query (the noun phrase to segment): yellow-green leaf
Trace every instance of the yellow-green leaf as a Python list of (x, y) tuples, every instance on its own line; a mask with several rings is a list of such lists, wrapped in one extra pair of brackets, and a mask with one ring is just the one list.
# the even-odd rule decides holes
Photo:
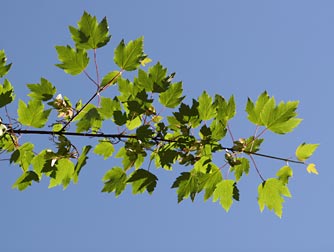
[(297, 147), (296, 152), (295, 154), (298, 160), (303, 162), (310, 158), (319, 145), (320, 144), (311, 144), (303, 143)]
[(307, 171), (308, 173), (312, 173), (318, 175), (318, 172), (316, 168), (314, 163), (312, 163), (307, 166)]

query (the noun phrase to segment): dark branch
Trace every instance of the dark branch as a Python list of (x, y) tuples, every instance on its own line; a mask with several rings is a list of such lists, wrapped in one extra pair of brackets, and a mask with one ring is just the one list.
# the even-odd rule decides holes
[[(98, 133), (80, 133), (74, 132), (54, 131), (32, 130), (16, 130), (12, 129), (9, 131), (18, 134), (30, 134), (51, 135), (63, 135), (70, 136), (91, 137), (98, 137), (96, 138), (102, 137), (106, 138), (123, 139), (128, 139), (130, 138), (137, 139), (137, 135), (112, 134)], [(253, 152), (243, 151), (245, 153), (249, 155), (254, 155), (267, 158), (288, 162), (300, 164), (304, 164), (304, 162), (299, 161), (286, 158), (279, 157), (270, 155)], [(177, 142), (176, 140), (166, 139), (159, 137), (152, 137), (152, 140), (156, 141), (165, 142)], [(221, 148), (234, 152), (236, 151), (232, 148), (228, 147), (223, 147)]]

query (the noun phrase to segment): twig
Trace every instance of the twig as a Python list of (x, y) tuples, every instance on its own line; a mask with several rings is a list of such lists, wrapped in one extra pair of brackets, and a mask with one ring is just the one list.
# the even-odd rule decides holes
[[(102, 137), (106, 138), (123, 139), (128, 139), (132, 138), (133, 139), (137, 139), (137, 135), (126, 135), (121, 133), (119, 134), (115, 134), (95, 133), (97, 134), (91, 133), (81, 133), (75, 132), (55, 131), (33, 130), (25, 130), (19, 129), (17, 130), (13, 129), (10, 131), (16, 134), (30, 134), (51, 135), (64, 135), (71, 136), (92, 137), (98, 137), (96, 138)], [(300, 164), (304, 164), (304, 162), (294, 160), (286, 158), (279, 157), (265, 154), (254, 152), (243, 151), (243, 153), (250, 155), (254, 155), (267, 158), (288, 162)], [(151, 139), (154, 141), (161, 142), (175, 143), (178, 141), (176, 140), (171, 139), (167, 139), (160, 137), (152, 137)], [(235, 152), (234, 148), (228, 147), (222, 147), (223, 149)]]

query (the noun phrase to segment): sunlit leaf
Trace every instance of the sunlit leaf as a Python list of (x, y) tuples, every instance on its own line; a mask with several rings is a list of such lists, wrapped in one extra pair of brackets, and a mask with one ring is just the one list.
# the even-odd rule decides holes
[(72, 75), (76, 75), (82, 73), (80, 72), (84, 71), (87, 66), (89, 62), (89, 59), (86, 51), (82, 49), (78, 49), (76, 50), (72, 48), (69, 46), (55, 46), (56, 50), (58, 54), (58, 58), (61, 63), (60, 64), (56, 64), (56, 66), (62, 69), (67, 73)]
[(127, 182), (132, 184), (132, 190), (133, 194), (136, 194), (144, 192), (146, 190), (150, 195), (153, 192), (156, 186), (158, 178), (155, 175), (148, 171), (143, 169), (138, 169), (131, 174), (127, 181)]
[(103, 178), (104, 184), (104, 188), (103, 186), (102, 192), (106, 192), (108, 193), (115, 192), (115, 196), (118, 197), (124, 190), (126, 186), (127, 181), (127, 177), (126, 173), (122, 169), (118, 167), (115, 167), (107, 171)]
[(100, 140), (98, 144), (95, 146), (94, 151), (95, 154), (100, 155), (104, 157), (104, 159), (111, 157), (114, 151), (114, 147), (112, 143), (107, 139), (103, 139), (105, 140)]
[(27, 87), (30, 89), (31, 93), (27, 95), (34, 99), (45, 101), (51, 100), (53, 96), (56, 92), (56, 89), (47, 79), (43, 78), (42, 77), (40, 83), (34, 84), (27, 84)]
[(0, 108), (3, 107), (8, 104), (12, 102), (14, 99), (15, 98), (13, 86), (11, 84), (6, 78), (3, 85), (0, 84)]
[(236, 182), (238, 182), (244, 173), (248, 175), (250, 166), (249, 161), (248, 159), (244, 158), (238, 158), (237, 160), (239, 161), (238, 164), (235, 165), (231, 167), (231, 171), (233, 171), (235, 176)]
[(291, 197), (291, 194), (288, 188), (283, 181), (280, 180), (275, 178), (270, 178), (258, 186), (258, 202), (261, 213), (266, 205), (269, 210), (270, 210), (274, 211), (277, 216), (281, 218), (282, 216), (282, 212), (284, 199), (283, 196), (287, 197)]
[(79, 120), (77, 124), (77, 128), (76, 131), (78, 132), (82, 132), (86, 131), (91, 130), (94, 132), (96, 132), (101, 128), (102, 124), (102, 118), (98, 110), (95, 106), (91, 105), (92, 106), (88, 106), (81, 112), (82, 116), (78, 118)]
[(192, 172), (182, 172), (180, 176), (175, 180), (171, 188), (179, 188), (177, 189), (178, 203), (179, 203), (184, 199), (189, 197), (190, 195), (191, 200), (194, 201), (196, 194), (201, 191), (202, 188), (200, 187), (201, 183), (200, 184), (201, 175), (203, 175), (203, 173), (199, 172), (197, 172), (193, 170)]
[(114, 62), (122, 69), (127, 71), (131, 71), (135, 70), (139, 67), (141, 63), (147, 56), (144, 54), (143, 49), (143, 37), (138, 38), (138, 39), (131, 41), (127, 44), (125, 44), (124, 40), (121, 41), (115, 50), (114, 55)]
[(10, 69), (12, 64), (11, 63), (6, 65), (7, 59), (6, 55), (4, 50), (0, 50), (0, 78), (1, 78), (7, 74)]
[(303, 162), (310, 158), (313, 154), (316, 149), (318, 148), (319, 144), (311, 144), (303, 143), (297, 147), (295, 154), (298, 160)]
[(217, 184), (216, 187), (216, 188), (213, 193), (213, 202), (216, 202), (219, 198), (221, 206), (225, 209), (226, 212), (228, 212), (233, 202), (233, 200), (235, 181), (233, 180), (223, 180)]
[(74, 165), (72, 161), (68, 159), (63, 158), (56, 161), (56, 168), (55, 172), (51, 175), (50, 183), (49, 184), (49, 188), (56, 187), (54, 186), (62, 185), (64, 190), (66, 189), (70, 182), (74, 174)]
[(184, 98), (184, 96), (182, 97), (181, 98), (183, 90), (182, 87), (182, 82), (178, 82), (178, 83), (171, 84), (169, 87), (165, 92), (161, 93), (160, 92), (159, 100), (162, 105), (169, 108), (174, 108), (179, 105)]
[(13, 162), (20, 165), (23, 170), (24, 171), (28, 171), (30, 165), (32, 160), (35, 155), (33, 151), (34, 147), (35, 146), (31, 143), (27, 142), (17, 148), (12, 154), (10, 158), (10, 162), (13, 163)]
[(199, 96), (198, 100), (199, 104), (198, 106), (199, 118), (202, 120), (209, 120), (216, 116), (216, 110), (214, 106), (213, 105), (211, 96), (208, 95), (206, 91), (202, 91), (204, 92)]
[(37, 128), (41, 128), (44, 126), (48, 119), (51, 109), (45, 110), (44, 111), (44, 106), (42, 102), (38, 100), (30, 100), (28, 104), (28, 105), (23, 102), (25, 101), (19, 100), (19, 106), (17, 111), (18, 117), (19, 122), (23, 124), (24, 125), (33, 127)]
[(318, 172), (314, 163), (312, 163), (307, 166), (307, 171), (308, 173), (312, 173), (318, 175)]
[(283, 166), (276, 174), (276, 175), (280, 181), (281, 180), (284, 184), (287, 184), (289, 179), (289, 178), (293, 176), (293, 172), (291, 168), (292, 167), (287, 166)]
[(114, 71), (110, 72), (106, 75), (103, 78), (101, 83), (101, 87), (107, 86), (108, 85), (112, 85), (116, 83), (118, 79), (121, 75), (121, 72), (119, 71)]
[(109, 35), (109, 29), (106, 17), (105, 16), (99, 24), (95, 16), (92, 16), (85, 11), (78, 23), (78, 29), (74, 27), (70, 26), (69, 29), (72, 35), (72, 39), (73, 39), (75, 43), (77, 48), (86, 49), (94, 49), (102, 47), (106, 45), (110, 41), (111, 35)]
[(80, 173), (83, 166), (85, 166), (88, 158), (88, 153), (91, 149), (93, 147), (89, 145), (82, 147), (82, 151), (81, 154), (77, 160), (77, 162), (74, 169), (73, 180), (74, 183), (76, 183), (78, 182), (78, 178)]
[(39, 182), (39, 176), (33, 171), (25, 171), (16, 181), (13, 185), (12, 188), (16, 188), (21, 191), (26, 189), (26, 188), (32, 184), (32, 180), (33, 181)]

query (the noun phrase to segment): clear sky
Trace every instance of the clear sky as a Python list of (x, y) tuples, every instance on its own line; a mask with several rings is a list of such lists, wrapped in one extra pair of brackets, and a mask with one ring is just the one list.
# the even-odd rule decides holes
[[(289, 185), (293, 197), (285, 201), (282, 220), (266, 209), (260, 214), (257, 202), (257, 186), (261, 182), (254, 169), (239, 185), (241, 195), (240, 202), (235, 202), (227, 214), (218, 203), (204, 202), (200, 195), (192, 204), (189, 199), (177, 205), (176, 191), (170, 189), (172, 182), (184, 168), (176, 166), (173, 173), (159, 171), (159, 184), (152, 196), (144, 195), (133, 196), (128, 190), (117, 199), (112, 195), (100, 193), (103, 175), (117, 161), (91, 157), (81, 176), (78, 185), (71, 185), (64, 192), (61, 188), (47, 189), (48, 179), (22, 192), (10, 188), (20, 173), (19, 167), (9, 166), (7, 162), (0, 162), (0, 251), (179, 251), (332, 251), (334, 247), (333, 230), (334, 220), (333, 183), (334, 171), (331, 163), (333, 135), (333, 115), (332, 104), (334, 76), (334, 1), (318, 0), (273, 0), (159, 1), (81, 1), (75, 0), (39, 1), (1, 1), (1, 24), (0, 49), (5, 49), (8, 59), (13, 65), (8, 77), (14, 86), (18, 98), (26, 100), (28, 91), (25, 84), (39, 82), (40, 77), (45, 77), (57, 86), (59, 92), (75, 100), (80, 97), (87, 98), (94, 89), (85, 76), (71, 77), (53, 65), (58, 62), (54, 45), (72, 44), (67, 25), (75, 25), (85, 10), (101, 20), (105, 15), (108, 19), (113, 41), (98, 53), (102, 73), (113, 70), (113, 50), (122, 38), (129, 40), (144, 36), (145, 42), (145, 51), (154, 62), (159, 61), (171, 72), (177, 72), (176, 79), (183, 80), (186, 98), (196, 98), (204, 89), (211, 95), (218, 93), (226, 97), (235, 94), (238, 109), (237, 118), (231, 122), (231, 128), (236, 137), (248, 137), (254, 128), (245, 117), (244, 107), (248, 96), (254, 99), (265, 89), (278, 100), (300, 100), (299, 116), (305, 120), (293, 133), (281, 137), (268, 133), (262, 152), (286, 157), (294, 154), (295, 148), (303, 141), (322, 144), (311, 160), (317, 164), (319, 176), (307, 174), (304, 166), (294, 166), (294, 176)], [(257, 162), (265, 177), (274, 176), (276, 170), (285, 163), (257, 158)], [(30, 136), (26, 138), (41, 145), (46, 138)], [(16, 115), (16, 104), (10, 106), (11, 114)]]

